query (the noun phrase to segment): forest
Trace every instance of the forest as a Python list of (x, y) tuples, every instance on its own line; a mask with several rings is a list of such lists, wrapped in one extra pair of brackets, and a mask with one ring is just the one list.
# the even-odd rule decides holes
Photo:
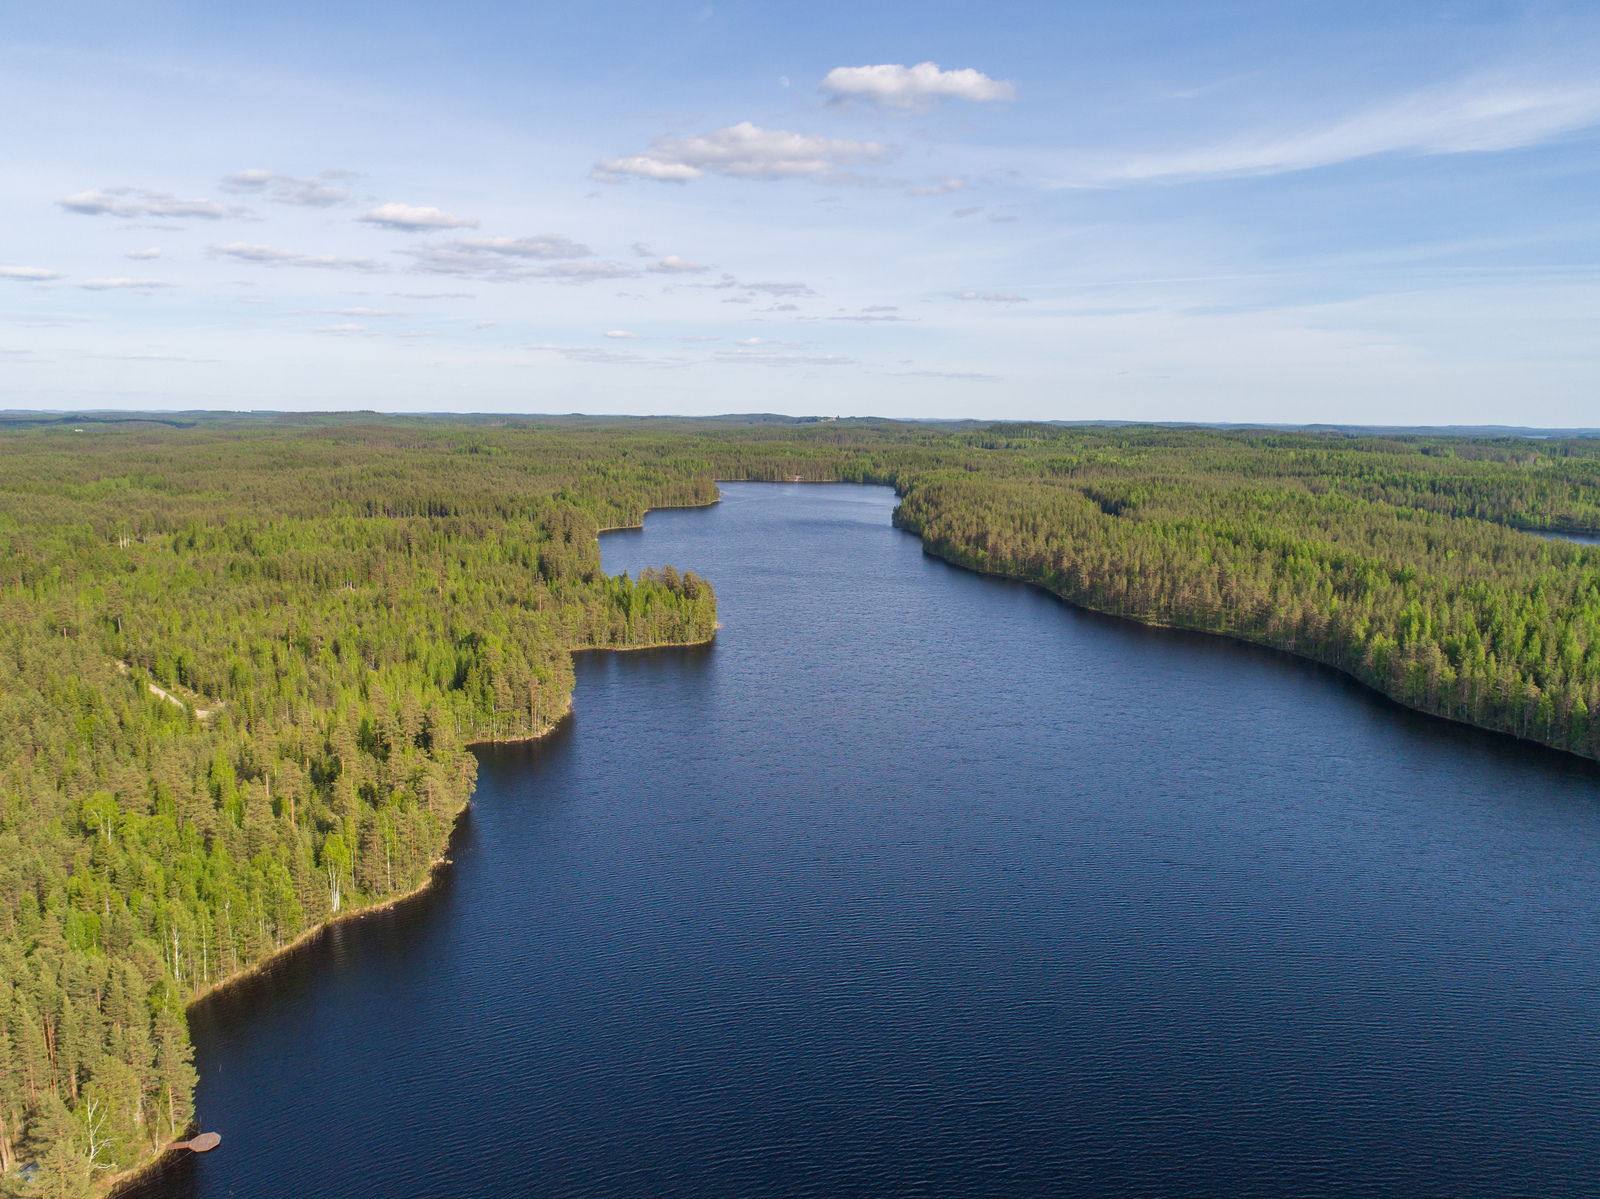
[(1007, 424), (752, 419), (420, 418), (333, 415), (0, 425), (0, 922), (0, 1185), (8, 1194), (93, 1195), (182, 1135), (195, 1118), (186, 1006), (333, 918), (402, 896), (428, 880), (473, 789), (475, 742), (539, 735), (571, 706), (574, 649), (696, 643), (712, 637), (718, 614), (712, 583), (667, 564), (634, 577), (603, 575), (596, 534), (641, 522), (648, 508), (715, 502), (718, 480), (880, 482), (899, 492), (895, 521), (933, 554), (973, 569), (1028, 581), (1086, 608), (1250, 640), (1327, 663), (1410, 707), (1596, 759), (1600, 747), (1600, 549), (1531, 533), (1600, 534), (1600, 440)]

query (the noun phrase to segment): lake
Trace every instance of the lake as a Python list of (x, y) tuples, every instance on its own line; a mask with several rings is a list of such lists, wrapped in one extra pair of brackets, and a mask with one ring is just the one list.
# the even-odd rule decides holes
[(1039, 591), (950, 568), (889, 524), (895, 498), (886, 488), (744, 484), (709, 509), (652, 512), (644, 529), (602, 538), (608, 572), (670, 562), (713, 580), (725, 625), (712, 647), (579, 656), (575, 712), (546, 742), (483, 751), (478, 791), (436, 889), (397, 910), (347, 925), (193, 1013), (202, 1126), (223, 1133), (220, 1150), (176, 1167), (144, 1193), (204, 1197), (366, 1196), (1594, 1194), (1600, 1166), (1600, 767), (1406, 711), (1321, 667), (1257, 647), (1082, 613)]

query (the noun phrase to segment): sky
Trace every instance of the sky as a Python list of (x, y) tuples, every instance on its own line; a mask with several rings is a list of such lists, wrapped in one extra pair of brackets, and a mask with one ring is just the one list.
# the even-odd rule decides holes
[(538, 413), (877, 415), (893, 417), (1600, 426), (1600, 7), (1592, 3), (913, 3), (306, 3), (55, 3), (12, 7), (0, 29), (0, 408), (452, 411)]

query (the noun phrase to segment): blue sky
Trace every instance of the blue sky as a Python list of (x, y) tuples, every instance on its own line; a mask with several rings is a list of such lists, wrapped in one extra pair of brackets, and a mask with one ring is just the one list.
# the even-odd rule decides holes
[(0, 98), (8, 115), (0, 190), (0, 406), (665, 413), (751, 412), (957, 417), (1600, 425), (1600, 69), (1600, 10), (1591, 4), (762, 4), (422, 5), (387, 4), (50, 4), (11, 12), (0, 35)]

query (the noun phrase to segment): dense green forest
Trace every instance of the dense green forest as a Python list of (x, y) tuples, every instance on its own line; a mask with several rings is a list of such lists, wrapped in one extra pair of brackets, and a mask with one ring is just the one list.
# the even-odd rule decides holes
[(608, 579), (601, 570), (596, 532), (640, 523), (647, 507), (713, 502), (717, 480), (844, 480), (893, 484), (902, 497), (895, 521), (948, 561), (1037, 583), (1084, 607), (1250, 639), (1329, 663), (1410, 706), (1596, 758), (1600, 748), (1600, 551), (1520, 531), (1600, 532), (1600, 441), (865, 421), (396, 418), (348, 415), (0, 427), (0, 921), (0, 1170), (12, 1193), (84, 1195), (184, 1131), (192, 1117), (186, 1003), (331, 917), (408, 892), (428, 877), (474, 784), (473, 741), (537, 735), (569, 709), (574, 648), (688, 643), (711, 637), (718, 609), (709, 583), (671, 567)]

